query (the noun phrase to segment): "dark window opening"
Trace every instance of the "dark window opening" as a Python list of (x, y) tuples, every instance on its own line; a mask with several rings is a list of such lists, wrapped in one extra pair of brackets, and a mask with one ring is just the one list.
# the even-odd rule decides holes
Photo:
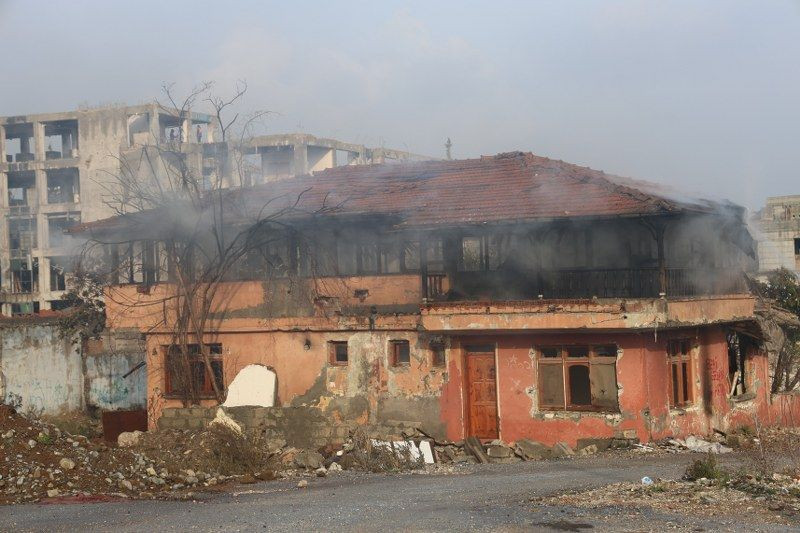
[(11, 293), (33, 293), (38, 292), (38, 279), (39, 261), (37, 257), (31, 260), (27, 259), (11, 259)]
[(26, 302), (22, 303), (11, 303), (11, 312), (12, 316), (29, 315), (34, 314), (38, 314), (40, 311), (40, 306), (39, 302)]
[(397, 340), (395, 341), (391, 341), (392, 366), (410, 365), (410, 346), (408, 341), (402, 340)]
[(794, 241), (794, 253), (796, 256), (800, 256), (800, 238), (795, 238)]
[(50, 260), (50, 291), (63, 291), (67, 289), (68, 279), (72, 271), (73, 267), (71, 259), (67, 257), (52, 257)]
[(224, 390), (223, 373), (222, 345), (216, 343), (206, 345), (209, 351), (212, 375), (208, 375), (199, 344), (187, 344), (187, 351), (188, 361), (183, 357), (180, 346), (174, 345), (164, 347), (166, 352), (166, 368), (167, 366), (165, 389), (170, 395), (187, 395), (190, 384), (199, 396), (212, 396), (214, 392), (212, 378), (220, 390)]
[(48, 215), (48, 243), (51, 248), (59, 248), (69, 246), (73, 240), (70, 236), (65, 233), (67, 229), (80, 223), (80, 213), (63, 213), (65, 214)]
[(461, 253), (460, 270), (468, 272), (473, 271), (493, 271), (499, 269), (507, 254), (508, 240), (505, 235), (484, 235), (480, 236), (464, 236), (461, 240)]
[(29, 206), (33, 206), (37, 204), (35, 184), (35, 176), (34, 172), (12, 172), (8, 174), (8, 199), (10, 207)]
[(78, 170), (71, 167), (71, 169), (65, 169), (51, 170), (47, 171), (47, 204), (70, 203), (78, 203), (80, 200), (80, 186)]
[(11, 250), (30, 250), (38, 248), (37, 223), (37, 219), (32, 217), (28, 218), (10, 218), (8, 223), (9, 229), (9, 242)]
[(540, 406), (545, 409), (576, 410), (618, 410), (618, 397), (616, 375), (617, 346), (613, 345), (590, 346), (586, 345), (571, 345), (567, 346), (539, 347), (538, 373), (539, 399)]
[(347, 365), (349, 360), (348, 345), (346, 341), (334, 341), (329, 343), (330, 345), (330, 363), (334, 365)]
[(438, 343), (431, 343), (432, 359), (432, 366), (437, 367), (446, 367), (446, 353), (444, 344)]
[(731, 331), (727, 335), (729, 374), (729, 389), (734, 397), (747, 393), (747, 388), (745, 368), (745, 363), (747, 351), (747, 343), (745, 339), (736, 332)]

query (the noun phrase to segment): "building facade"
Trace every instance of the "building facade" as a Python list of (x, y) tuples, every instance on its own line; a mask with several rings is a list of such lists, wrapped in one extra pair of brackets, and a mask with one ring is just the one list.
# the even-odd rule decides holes
[[(219, 143), (218, 129), (209, 115), (190, 111), (181, 116), (173, 110), (151, 105), (121, 106), (56, 113), (0, 117), (0, 315), (19, 315), (60, 309), (63, 304), (59, 300), (67, 288), (75, 257), (83, 242), (64, 234), (65, 229), (76, 224), (105, 218), (126, 209), (119, 176), (128, 171), (145, 175), (143, 154), (155, 147), (168, 145), (182, 154), (190, 167), (211, 188), (219, 178), (222, 186), (256, 184), (345, 164), (362, 164), (392, 160), (418, 159), (422, 156), (386, 149), (370, 149), (364, 146), (299, 134), (260, 137), (247, 140), (242, 157), (232, 158), (242, 163), (234, 170), (230, 165), (221, 171), (215, 161), (232, 143)], [(168, 171), (162, 165), (155, 174)]]
[(754, 216), (754, 221), (760, 233), (758, 246), (759, 266), (759, 271), (763, 273), (780, 268), (786, 268), (800, 275), (800, 195), (768, 197), (766, 206)]
[[(248, 364), (266, 365), (276, 373), (279, 406), (313, 406), (344, 426), (412, 424), (435, 436), (457, 440), (467, 436), (508, 441), (529, 438), (548, 444), (562, 441), (574, 446), (579, 439), (623, 437), (645, 441), (773, 420), (775, 401), (770, 394), (769, 366), (756, 316), (756, 306), (742, 275), (756, 266), (754, 244), (747, 232), (742, 209), (701, 200), (676, 202), (644, 184), (529, 154), (511, 153), (471, 160), (337, 168), (251, 190), (249, 200), (256, 206), (306, 190), (301, 207), (311, 213), (323, 199), (342, 198), (338, 208), (318, 221), (291, 219), (292, 234), (310, 235), (306, 247), (289, 238), (260, 257), (285, 258), (286, 269), (253, 263), (219, 288), (205, 337), (191, 342), (209, 346), (213, 375), (196, 359), (195, 386), (209, 396), (200, 403), (213, 406), (212, 379), (223, 389)], [(173, 287), (165, 270), (147, 283), (121, 283), (109, 288), (108, 326), (144, 331), (147, 339), (148, 403), (153, 426), (164, 409), (184, 404), (172, 364), (174, 336), (167, 313), (154, 312), (154, 302), (168, 301)], [(83, 233), (106, 241), (142, 233), (123, 218), (83, 226)], [(315, 263), (314, 275), (302, 265)]]

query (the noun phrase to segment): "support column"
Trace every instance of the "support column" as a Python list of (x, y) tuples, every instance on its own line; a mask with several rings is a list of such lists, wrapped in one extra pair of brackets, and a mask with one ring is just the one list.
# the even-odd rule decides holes
[(7, 163), (6, 152), (6, 144), (5, 127), (0, 124), (0, 164)]
[(293, 156), (291, 172), (292, 176), (302, 175), (308, 173), (308, 159), (307, 155), (308, 149), (307, 144), (303, 143), (298, 143), (293, 145)]
[(44, 124), (40, 122), (33, 122), (34, 142), (34, 159), (37, 161), (45, 161), (44, 131)]

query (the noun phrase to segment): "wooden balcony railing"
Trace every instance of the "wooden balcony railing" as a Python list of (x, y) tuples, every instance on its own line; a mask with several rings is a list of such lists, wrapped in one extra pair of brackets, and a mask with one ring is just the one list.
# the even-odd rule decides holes
[(746, 293), (748, 289), (742, 271), (719, 269), (692, 269), (666, 268), (666, 287), (662, 289), (659, 268), (638, 269), (574, 269), (521, 272), (457, 272), (449, 280), (446, 274), (428, 274), (423, 281), (423, 297), (434, 300), (514, 300), (543, 298), (548, 299), (627, 298), (656, 298), (663, 292), (670, 297), (719, 294)]

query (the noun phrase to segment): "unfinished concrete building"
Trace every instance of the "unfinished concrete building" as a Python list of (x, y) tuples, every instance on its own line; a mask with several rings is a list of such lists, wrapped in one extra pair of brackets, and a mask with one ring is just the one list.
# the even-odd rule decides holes
[(753, 220), (760, 233), (758, 246), (759, 272), (764, 273), (780, 268), (786, 268), (800, 275), (800, 195), (768, 197), (766, 206), (757, 213)]
[[(148, 148), (168, 143), (175, 146), (192, 170), (202, 176), (207, 187), (255, 184), (341, 165), (380, 162), (390, 159), (417, 159), (421, 157), (393, 150), (377, 149), (304, 135), (276, 135), (248, 140), (236, 167), (221, 169), (217, 163), (220, 153), (227, 153), (231, 143), (216, 142), (215, 135), (218, 131), (210, 115), (189, 111), (183, 115), (155, 104), (135, 106), (120, 106), (55, 113), (0, 117), (0, 315), (18, 315), (61, 309), (60, 299), (68, 285), (80, 241), (63, 233), (64, 229), (78, 223), (101, 219), (126, 210), (125, 197), (118, 178), (126, 169), (144, 176), (142, 155)], [(163, 167), (153, 177), (159, 180)]]
[[(186, 427), (176, 411), (204, 411), (183, 408), (187, 388), (197, 391), (200, 405), (216, 406), (215, 389), (224, 390), (248, 364), (264, 365), (277, 375), (277, 407), (314, 409), (334, 426), (326, 438), (343, 439), (353, 427), (417, 427), (436, 437), (459, 440), (469, 436), (513, 442), (526, 437), (549, 445), (563, 441), (574, 447), (580, 439), (656, 439), (729, 430), (743, 424), (774, 422), (798, 410), (792, 398), (771, 395), (768, 359), (744, 273), (755, 268), (755, 249), (739, 207), (697, 199), (677, 199), (657, 187), (530, 154), (513, 153), (468, 160), (336, 168), (301, 178), (274, 182), (230, 199), (230, 206), (278, 209), (300, 197), (300, 209), (276, 226), (268, 244), (254, 249), (218, 288), (202, 338), (191, 338), (182, 355), (176, 349), (172, 309), (175, 274), (159, 266), (152, 252), (132, 256), (115, 243), (139, 240), (139, 250), (159, 250), (159, 241), (175, 238), (176, 220), (155, 228), (152, 215), (120, 217), (83, 225), (79, 231), (110, 246), (109, 257), (149, 272), (146, 283), (118, 282), (109, 288), (108, 326), (139, 329), (147, 337), (148, 407), (151, 426)], [(227, 219), (231, 227), (250, 224), (233, 209)], [(337, 208), (317, 216), (319, 206), (332, 199)], [(182, 360), (192, 366), (191, 375), (178, 372)]]

